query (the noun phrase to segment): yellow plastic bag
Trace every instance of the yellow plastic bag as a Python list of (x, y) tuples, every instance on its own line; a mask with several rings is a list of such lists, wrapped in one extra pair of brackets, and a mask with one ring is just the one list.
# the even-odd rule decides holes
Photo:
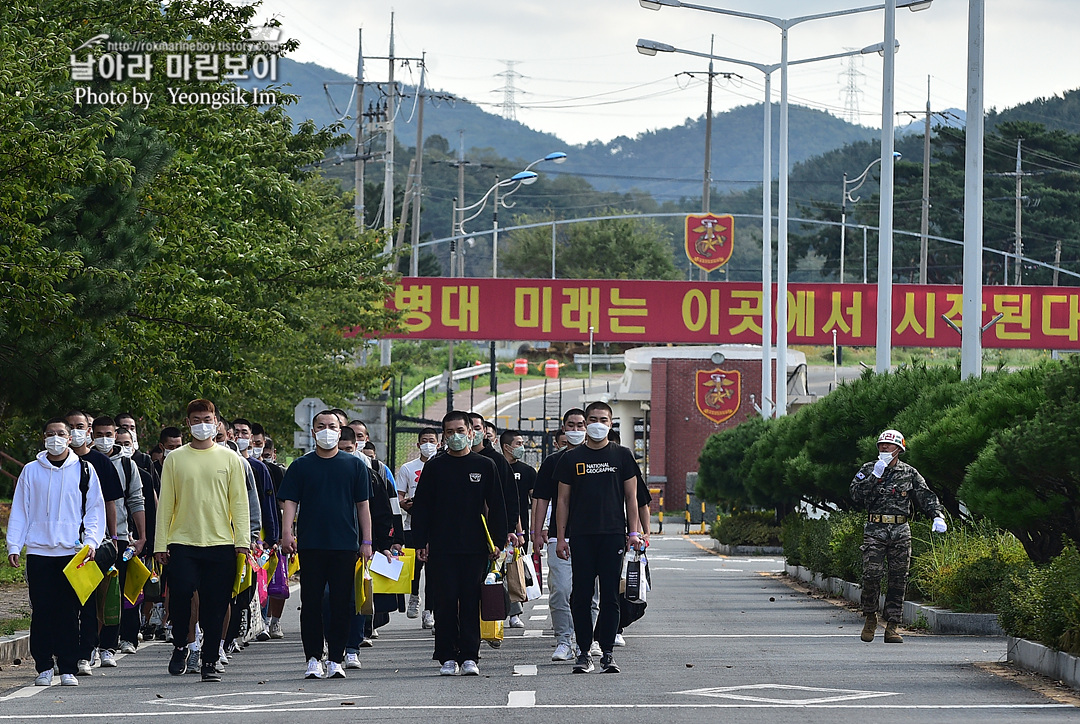
[(150, 571), (138, 556), (134, 556), (128, 563), (125, 580), (123, 594), (129, 603), (134, 605), (150, 577)]
[(300, 570), (300, 562), (298, 553), (295, 553), (290, 556), (288, 560), (287, 572), (289, 579)]
[(272, 552), (267, 561), (263, 566), (263, 569), (267, 572), (268, 580), (272, 579), (277, 569), (278, 560), (278, 556), (276, 552)]
[(364, 559), (360, 558), (356, 563), (354, 571), (354, 581), (355, 613), (363, 615), (374, 615), (373, 581)]
[(481, 618), (480, 625), (480, 636), (483, 641), (502, 641), (504, 637), (504, 624), (502, 620), (494, 621), (486, 621)]
[(240, 593), (247, 589), (252, 583), (254, 578), (253, 569), (248, 560), (248, 555), (245, 553), (238, 553), (236, 557), (236, 576), (233, 584), (231, 597), (235, 598)]
[(79, 599), (81, 605), (85, 605), (87, 601), (104, 578), (99, 566), (87, 559), (90, 549), (88, 545), (84, 545), (82, 549), (72, 557), (71, 561), (64, 567), (63, 572), (71, 584)]
[(481, 517), (487, 541), (489, 548), (489, 553), (496, 553), (499, 549), (495, 545), (491, 537), (490, 532), (487, 525), (485, 516), (481, 513)]
[[(405, 548), (398, 557), (403, 565), (401, 573), (396, 581), (372, 571), (371, 576), (373, 584), (373, 593), (378, 594), (398, 594), (407, 595), (411, 594), (411, 586), (415, 568), (415, 549)], [(382, 555), (380, 552), (374, 555)]]

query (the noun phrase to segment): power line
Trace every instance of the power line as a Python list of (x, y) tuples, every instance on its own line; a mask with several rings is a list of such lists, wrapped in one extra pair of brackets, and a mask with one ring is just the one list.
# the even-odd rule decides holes
[(517, 121), (516, 112), (518, 105), (516, 99), (516, 94), (518, 90), (515, 85), (515, 81), (524, 77), (513, 69), (518, 61), (502, 61), (506, 66), (506, 70), (495, 75), (504, 79), (504, 85), (502, 90), (503, 98), (501, 105), (503, 118), (510, 120)]
[[(853, 124), (858, 124), (860, 119), (859, 102), (859, 97), (863, 92), (859, 86), (859, 78), (866, 76), (859, 68), (862, 58), (855, 56), (849, 56), (846, 60), (846, 69), (840, 74), (840, 78), (846, 78), (846, 82), (840, 96), (844, 99), (844, 119)], [(848, 48), (845, 50), (854, 50), (854, 48)]]

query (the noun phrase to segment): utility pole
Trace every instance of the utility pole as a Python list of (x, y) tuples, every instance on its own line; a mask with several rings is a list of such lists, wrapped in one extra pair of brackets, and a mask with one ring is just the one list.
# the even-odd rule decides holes
[[(458, 175), (458, 203), (460, 207), (465, 207), (464, 196), (464, 184), (465, 180), (464, 171), (466, 163), (465, 157), (464, 136), (465, 131), (462, 128), (459, 132), (459, 155), (457, 163)], [(464, 239), (458, 239), (458, 274), (461, 278), (465, 276), (464, 261)], [(464, 212), (460, 212), (457, 233), (463, 232), (463, 224)]]
[(363, 106), (363, 93), (364, 89), (363, 76), (362, 29), (358, 29), (358, 58), (355, 95), (356, 99), (355, 114), (356, 133), (355, 152), (357, 159), (354, 166), (354, 215), (357, 228), (362, 231), (365, 226), (364, 186), (365, 163), (362, 159), (364, 125)]
[[(920, 249), (919, 284), (928, 284), (928, 248), (929, 234), (930, 186), (932, 117), (938, 116), (945, 120), (955, 116), (948, 112), (935, 111), (931, 110), (930, 89), (930, 75), (927, 79), (927, 100), (924, 113), (923, 183), (921, 204)], [(915, 111), (901, 111), (900, 114), (907, 115), (917, 119), (919, 113)]]
[(1021, 259), (1022, 251), (1022, 171), (1022, 138), (1018, 138), (1017, 143), (1015, 173), (1015, 258), (1014, 262), (1015, 270), (1015, 285), (1021, 285), (1022, 269)]
[[(707, 108), (706, 115), (705, 148), (703, 189), (703, 210), (705, 214), (710, 214), (711, 188), (711, 143), (713, 116), (713, 90), (714, 68), (712, 57), (710, 57), (707, 80)], [(704, 269), (699, 269), (699, 277), (701, 281), (708, 281), (709, 273)], [(710, 56), (714, 51), (715, 35), (711, 35), (710, 45)]]
[[(387, 114), (384, 124), (385, 140), (383, 206), (383, 224), (387, 234), (384, 252), (390, 257), (392, 250), (392, 239), (389, 232), (393, 224), (394, 178), (394, 149), (395, 145), (394, 128), (395, 115), (396, 111), (395, 104), (397, 91), (394, 76), (395, 67), (394, 46), (394, 15), (392, 11), (390, 26), (389, 55), (388, 54), (389, 70), (387, 89)], [(388, 270), (392, 271), (392, 261), (388, 261)]]
[[(412, 202), (413, 206), (412, 212), (411, 259), (410, 269), (412, 277), (418, 276), (418, 267), (420, 224), (421, 190), (423, 151), (423, 125), (425, 100), (424, 93), (424, 83), (426, 71), (426, 67), (422, 59), (420, 78), (416, 91), (418, 105), (417, 134), (415, 158), (416, 175), (413, 184)], [(426, 53), (422, 53), (422, 58), (426, 58)]]
[(1061, 254), (1062, 241), (1059, 238), (1056, 243), (1054, 263), (1053, 279), (1052, 284), (1054, 287), (1058, 286)]

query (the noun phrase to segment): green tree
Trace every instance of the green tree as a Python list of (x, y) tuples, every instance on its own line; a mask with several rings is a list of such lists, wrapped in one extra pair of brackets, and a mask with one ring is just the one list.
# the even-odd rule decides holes
[[(572, 279), (674, 279), (678, 277), (672, 256), (670, 236), (652, 221), (638, 219), (612, 219), (567, 225), (556, 233), (556, 276)], [(510, 275), (528, 278), (551, 277), (551, 226), (517, 230), (509, 233), (500, 262), (501, 270)], [(533, 221), (519, 218), (516, 223), (523, 224)], [(607, 216), (616, 213), (608, 209)]]
[(1066, 536), (1074, 542), (1080, 542), (1080, 448), (1076, 443), (1076, 432), (1080, 427), (1080, 360), (1074, 357), (1048, 371), (1043, 384), (1044, 398), (1032, 417), (995, 434), (972, 464), (959, 492), (973, 512), (986, 516), (1011, 532), (1021, 541), (1032, 560), (1043, 564), (1062, 552)]
[(750, 495), (747, 489), (745, 470), (748, 452), (752, 446), (767, 430), (769, 423), (759, 416), (754, 416), (740, 424), (709, 437), (699, 457), (699, 472), (695, 493), (700, 498), (711, 501), (730, 511), (750, 504)]

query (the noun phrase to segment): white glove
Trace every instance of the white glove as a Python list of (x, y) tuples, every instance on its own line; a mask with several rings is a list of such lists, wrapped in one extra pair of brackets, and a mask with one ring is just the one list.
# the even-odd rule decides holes
[(880, 460), (875, 463), (873, 470), (873, 475), (878, 478), (882, 477), (886, 467), (885, 463)]
[(943, 533), (947, 531), (947, 525), (944, 519), (940, 517), (935, 517), (933, 521), (932, 527), (932, 531), (938, 533)]

